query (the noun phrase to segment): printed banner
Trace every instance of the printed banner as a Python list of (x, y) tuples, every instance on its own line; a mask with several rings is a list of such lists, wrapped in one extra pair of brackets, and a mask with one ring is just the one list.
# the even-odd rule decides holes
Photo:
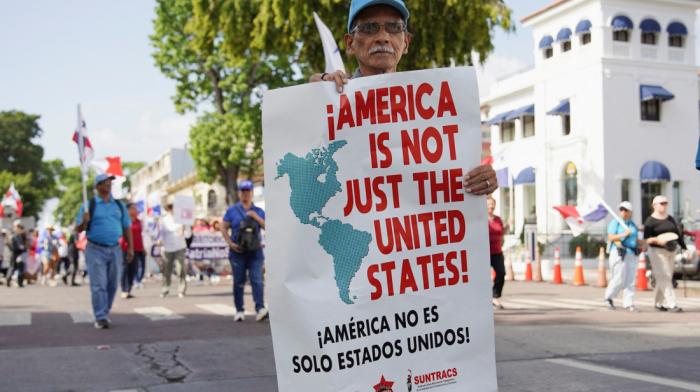
[(401, 391), (497, 391), (487, 218), (485, 197), (466, 194), (462, 187), (463, 175), (480, 164), (481, 130), (477, 84), (474, 68), (450, 68), (374, 76), (349, 81), (340, 95), (332, 83), (314, 83), (266, 92), (263, 102), (263, 133), (265, 150), (267, 291), (279, 390), (287, 392), (315, 390), (341, 392)]
[[(228, 259), (229, 249), (228, 245), (220, 232), (194, 232), (192, 242), (187, 250), (186, 257), (191, 260), (224, 260)], [(161, 246), (153, 245), (151, 249), (151, 256), (155, 258), (161, 258)]]

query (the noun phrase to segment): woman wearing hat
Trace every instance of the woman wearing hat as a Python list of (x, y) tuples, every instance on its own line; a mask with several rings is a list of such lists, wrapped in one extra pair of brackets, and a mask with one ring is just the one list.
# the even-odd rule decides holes
[[(668, 202), (666, 196), (658, 195), (653, 200), (652, 204), (654, 211), (644, 224), (644, 236), (649, 246), (649, 256), (653, 272), (656, 280), (655, 291), (655, 308), (660, 311), (679, 312), (683, 310), (677, 306), (672, 281), (675, 256), (678, 245), (687, 250), (686, 245), (674, 219), (666, 213)], [(664, 298), (666, 302), (666, 307), (664, 307)]]

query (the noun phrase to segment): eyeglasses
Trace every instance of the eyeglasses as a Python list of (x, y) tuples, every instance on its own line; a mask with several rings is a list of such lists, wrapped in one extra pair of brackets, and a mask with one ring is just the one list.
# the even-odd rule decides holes
[(384, 27), (388, 33), (395, 34), (402, 33), (406, 31), (406, 24), (399, 22), (389, 22), (383, 25), (381, 25), (375, 22), (365, 22), (367, 23), (362, 23), (356, 26), (349, 34), (353, 34), (358, 31), (364, 34), (372, 35), (377, 33), (380, 27)]

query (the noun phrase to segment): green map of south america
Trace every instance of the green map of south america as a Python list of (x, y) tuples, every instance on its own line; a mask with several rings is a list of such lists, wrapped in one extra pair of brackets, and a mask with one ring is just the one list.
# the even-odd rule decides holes
[(333, 158), (334, 153), (348, 143), (344, 140), (340, 140), (330, 144), (327, 148), (314, 149), (303, 158), (288, 153), (277, 163), (277, 175), (275, 179), (288, 175), (291, 190), (290, 207), (301, 223), (311, 225), (320, 229), (319, 244), (333, 259), (336, 285), (339, 291), (340, 299), (347, 304), (355, 303), (350, 299), (349, 287), (352, 280), (359, 269), (363, 258), (367, 256), (372, 238), (370, 233), (358, 230), (346, 223), (325, 217), (322, 212), (328, 201), (338, 193), (342, 191), (341, 184), (337, 179), (336, 174), (339, 168)]

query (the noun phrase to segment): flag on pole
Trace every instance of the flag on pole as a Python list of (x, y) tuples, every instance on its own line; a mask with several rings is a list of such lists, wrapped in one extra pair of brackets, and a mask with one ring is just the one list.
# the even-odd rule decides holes
[(89, 165), (94, 169), (97, 174), (106, 174), (116, 177), (112, 182), (112, 188), (111, 192), (114, 199), (123, 199), (125, 196), (123, 192), (123, 185), (126, 179), (123, 173), (121, 164), (120, 157), (108, 157), (102, 160), (92, 160)]
[(496, 171), (499, 187), (510, 187), (511, 185), (510, 177), (509, 173), (510, 159), (508, 152), (508, 148), (505, 147), (494, 153), (491, 157), (491, 163), (495, 171)]
[[(83, 173), (87, 173), (89, 168), (90, 163), (94, 157), (94, 151), (87, 136), (87, 133), (85, 121), (83, 119), (79, 108), (79, 121), (81, 129), (76, 129), (75, 134), (74, 132), (73, 140), (78, 146), (79, 155), (81, 163), (81, 166)], [(81, 133), (82, 135), (82, 140), (78, 140), (81, 139)]]
[(321, 20), (319, 16), (314, 11), (313, 15), (322, 41), (322, 43), (326, 65), (325, 68), (325, 73), (332, 73), (339, 70), (345, 72), (345, 68), (343, 62), (340, 51), (330, 30)]
[[(23, 204), (21, 198), (19, 194), (15, 188), (14, 182), (12, 182), (9, 189), (6, 194), (2, 201), (2, 206), (5, 207), (10, 207), (14, 209), (17, 215), (21, 218), (23, 210)], [(2, 212), (4, 212), (4, 208), (3, 208)]]
[(146, 205), (147, 191), (145, 186), (143, 186), (133, 195), (133, 201), (136, 205), (138, 210), (138, 215), (141, 216), (145, 215), (146, 211)]
[(161, 195), (160, 191), (152, 192), (148, 197), (148, 201), (147, 216), (161, 216)]
[(608, 212), (605, 206), (597, 198), (591, 197), (581, 206), (555, 206), (554, 209), (560, 212), (569, 226), (574, 237), (578, 236), (590, 226), (606, 217)]

